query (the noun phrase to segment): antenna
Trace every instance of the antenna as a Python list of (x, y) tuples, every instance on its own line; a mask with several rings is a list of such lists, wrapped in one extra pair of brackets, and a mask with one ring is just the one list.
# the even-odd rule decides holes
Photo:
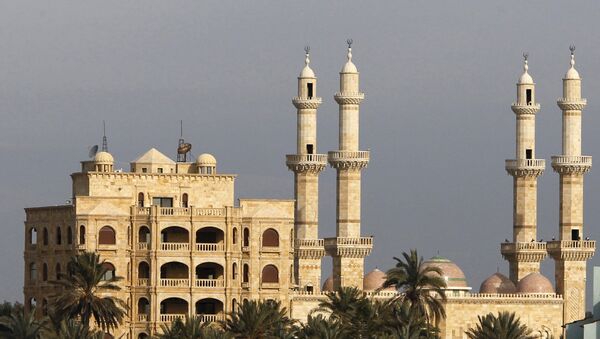
[(183, 137), (183, 122), (184, 121), (180, 120), (180, 138), (178, 143), (177, 154), (177, 162), (186, 162), (188, 153), (191, 151), (192, 146), (190, 143), (186, 143)]
[(104, 119), (103, 122), (103, 133), (102, 150), (104, 152), (108, 152), (107, 142), (106, 131), (106, 125)]

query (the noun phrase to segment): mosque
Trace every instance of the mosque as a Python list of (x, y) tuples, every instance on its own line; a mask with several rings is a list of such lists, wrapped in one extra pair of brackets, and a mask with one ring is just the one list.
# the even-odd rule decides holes
[[(214, 156), (204, 153), (191, 163), (185, 146), (175, 161), (153, 147), (130, 163), (130, 171), (116, 170), (105, 137), (102, 148), (91, 160), (81, 161), (81, 171), (72, 174), (72, 199), (67, 205), (25, 208), (24, 293), (26, 308), (36, 306), (40, 316), (46, 312), (49, 297), (58, 291), (50, 282), (63, 272), (70, 257), (80, 251), (96, 251), (106, 262), (106, 278), (122, 276), (121, 290), (113, 293), (130, 305), (126, 321), (112, 336), (126, 338), (147, 338), (160, 331), (160, 325), (186, 315), (203, 317), (206, 321), (220, 320), (243, 299), (279, 299), (293, 318), (303, 321), (325, 296), (325, 292), (344, 286), (357, 286), (374, 298), (390, 298), (397, 293), (393, 290), (377, 290), (385, 279), (385, 273), (376, 269), (364, 275), (364, 258), (372, 251), (373, 239), (361, 235), (361, 173), (369, 163), (370, 152), (359, 149), (359, 109), (364, 96), (359, 87), (359, 72), (353, 60), (350, 40), (346, 60), (340, 72), (340, 90), (333, 96), (339, 107), (339, 148), (324, 154), (317, 150), (317, 110), (322, 101), (317, 95), (317, 78), (310, 66), (310, 49), (306, 49), (305, 65), (298, 78), (298, 95), (291, 100), (297, 111), (297, 148), (295, 154), (286, 155), (286, 165), (294, 174), (294, 199), (235, 199), (234, 188), (236, 175), (220, 173)], [(473, 292), (460, 266), (438, 255), (425, 262), (440, 268), (447, 283), (446, 320), (441, 324), (442, 338), (465, 338), (465, 331), (477, 323), (477, 316), (503, 310), (513, 311), (541, 338), (557, 337), (563, 333), (563, 324), (582, 319), (585, 312), (586, 262), (595, 253), (595, 241), (583, 237), (583, 177), (591, 168), (591, 156), (581, 156), (581, 116), (587, 100), (581, 98), (581, 79), (576, 69), (572, 49), (570, 67), (563, 79), (563, 96), (557, 103), (563, 112), (562, 155), (552, 156), (552, 167), (560, 179), (560, 205), (559, 238), (547, 242), (537, 241), (537, 178), (545, 171), (545, 160), (535, 158), (535, 115), (541, 109), (536, 100), (535, 85), (525, 57), (524, 71), (517, 84), (517, 100), (511, 107), (516, 117), (516, 159), (506, 160), (506, 171), (513, 177), (514, 199), (513, 236), (500, 245), (501, 254), (510, 263), (508, 276), (496, 272), (482, 283), (478, 293)], [(337, 171), (336, 237), (322, 239), (318, 237), (319, 175), (329, 165)], [(555, 285), (540, 273), (540, 262), (549, 255), (555, 262)], [(333, 270), (322, 286), (321, 261), (327, 255), (333, 258)]]

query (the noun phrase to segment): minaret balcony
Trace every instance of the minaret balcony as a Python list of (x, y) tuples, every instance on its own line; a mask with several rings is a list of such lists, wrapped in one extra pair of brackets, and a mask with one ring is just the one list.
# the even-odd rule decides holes
[(541, 105), (537, 103), (535, 104), (522, 105), (524, 104), (512, 103), (511, 108), (515, 114), (520, 115), (533, 115), (537, 113), (540, 109)]
[(286, 155), (286, 164), (289, 170), (291, 170), (297, 173), (309, 172), (312, 173), (319, 173), (326, 168), (328, 156), (325, 154), (293, 154), (289, 155)]
[(554, 171), (560, 174), (583, 174), (588, 173), (592, 166), (592, 156), (580, 156), (562, 155), (557, 156), (552, 156), (552, 167)]
[(324, 241), (323, 239), (295, 239), (294, 247), (295, 255), (300, 258), (307, 259), (320, 259), (325, 256)]
[(584, 261), (590, 259), (594, 255), (596, 246), (596, 240), (560, 240), (558, 241), (548, 241), (547, 248), (548, 252), (553, 259), (557, 260), (580, 261)]
[(522, 262), (541, 262), (547, 255), (547, 242), (534, 242), (518, 242), (510, 243), (506, 242), (501, 244), (501, 253), (504, 258), (509, 261), (516, 260)]
[(505, 168), (508, 174), (514, 177), (537, 177), (541, 175), (545, 169), (545, 159), (506, 159), (505, 162)]
[(293, 105), (298, 109), (317, 109), (320, 105), (322, 102), (322, 98), (320, 97), (294, 97), (292, 100)]
[(325, 238), (324, 243), (325, 251), (331, 256), (338, 256), (350, 258), (363, 258), (367, 256), (371, 253), (373, 246), (373, 237), (335, 237), (331, 238)]
[(339, 104), (352, 104), (357, 105), (361, 103), (364, 99), (365, 98), (365, 94), (361, 92), (339, 92), (334, 95), (334, 97), (335, 101)]
[(576, 99), (568, 98), (560, 98), (557, 100), (557, 104), (561, 110), (566, 111), (576, 110), (580, 111), (584, 109), (587, 104), (587, 100), (583, 98)]
[(337, 169), (361, 169), (367, 167), (370, 159), (370, 151), (347, 151), (339, 150), (337, 151), (332, 151), (328, 152), (328, 160), (331, 166)]

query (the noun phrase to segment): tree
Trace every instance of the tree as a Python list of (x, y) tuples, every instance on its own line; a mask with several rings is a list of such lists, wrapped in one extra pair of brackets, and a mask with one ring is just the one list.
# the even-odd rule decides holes
[(67, 266), (66, 274), (61, 274), (58, 281), (51, 282), (63, 288), (62, 292), (53, 297), (52, 306), (56, 313), (68, 319), (80, 317), (82, 325), (89, 330), (89, 322), (93, 315), (96, 324), (104, 331), (109, 331), (121, 324), (126, 313), (127, 305), (120, 299), (109, 296), (100, 296), (102, 292), (112, 292), (119, 291), (120, 287), (115, 283), (123, 278), (115, 276), (105, 280), (107, 269), (96, 253), (86, 252), (72, 257)]
[(43, 329), (46, 324), (44, 320), (36, 320), (35, 315), (35, 308), (28, 313), (22, 308), (11, 311), (10, 315), (5, 315), (0, 318), (0, 324), (4, 327), (0, 334), (1, 337), (7, 339), (35, 339), (42, 338)]
[(298, 339), (342, 339), (347, 338), (348, 333), (345, 332), (339, 322), (331, 318), (326, 318), (321, 313), (316, 316), (309, 315), (306, 323), (301, 325), (298, 335)]
[(161, 325), (162, 334), (158, 335), (157, 338), (162, 339), (227, 339), (232, 338), (232, 336), (223, 332), (206, 322), (200, 317), (187, 317), (186, 315), (185, 320), (177, 318), (168, 325)]
[(47, 332), (48, 332), (44, 338), (67, 339), (104, 339), (104, 333), (100, 331), (92, 330), (88, 329), (80, 322), (74, 319), (64, 319), (59, 323), (57, 327), (53, 328), (49, 328)]
[(269, 300), (265, 301), (245, 300), (238, 305), (237, 309), (230, 313), (225, 321), (221, 322), (222, 327), (228, 332), (236, 338), (251, 339), (274, 338), (272, 337), (280, 338), (283, 333), (293, 329), (294, 321), (288, 318), (286, 314), (287, 310), (281, 307), (281, 302)]
[(438, 338), (439, 330), (434, 326), (427, 323), (425, 317), (418, 313), (412, 311), (412, 306), (410, 300), (406, 299), (399, 300), (401, 301), (390, 300), (382, 304), (388, 309), (386, 317), (382, 317), (382, 325), (387, 328), (394, 338), (407, 339), (421, 339)]
[(466, 333), (470, 339), (532, 339), (536, 337), (531, 334), (532, 330), (525, 325), (520, 323), (520, 319), (516, 317), (514, 312), (502, 311), (504, 312), (499, 312), (497, 316), (492, 313), (490, 313), (484, 316), (478, 316), (479, 321), (475, 328), (470, 328)]
[(444, 288), (446, 288), (446, 283), (442, 276), (442, 271), (436, 267), (423, 265), (423, 257), (418, 257), (417, 250), (413, 249), (409, 254), (405, 252), (402, 253), (403, 259), (393, 257), (397, 262), (396, 266), (386, 272), (386, 279), (382, 288), (394, 286), (400, 294), (395, 300), (400, 301), (407, 298), (410, 301), (411, 311), (416, 312), (423, 315), (427, 323), (432, 324), (436, 324), (446, 316), (443, 304), (446, 300)]

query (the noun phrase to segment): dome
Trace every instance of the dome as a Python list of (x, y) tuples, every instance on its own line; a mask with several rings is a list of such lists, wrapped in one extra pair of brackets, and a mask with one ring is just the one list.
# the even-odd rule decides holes
[(330, 292), (333, 291), (333, 280), (331, 276), (327, 278), (323, 284), (322, 289), (322, 291), (326, 292)]
[(533, 78), (532, 78), (530, 74), (527, 71), (523, 73), (519, 79), (519, 84), (534, 84)]
[(564, 79), (575, 80), (579, 80), (581, 79), (579, 74), (577, 70), (573, 67), (571, 67), (567, 72), (565, 75)]
[(206, 153), (199, 155), (196, 161), (198, 165), (207, 166), (216, 166), (217, 162), (215, 157), (213, 155)]
[(313, 70), (307, 65), (302, 69), (302, 70), (299, 76), (301, 78), (315, 78), (315, 74)]
[[(377, 268), (376, 268), (364, 276), (363, 283), (363, 290), (368, 291), (375, 290), (381, 288), (386, 280), (386, 274)], [(393, 289), (393, 287), (389, 287), (386, 289)]]
[(109, 153), (105, 151), (101, 151), (97, 153), (96, 154), (94, 158), (94, 162), (103, 163), (112, 163), (115, 161), (114, 160), (113, 156)]
[(350, 59), (343, 67), (341, 71), (341, 73), (358, 73), (357, 67), (354, 64)]
[(539, 273), (535, 272), (529, 274), (520, 280), (517, 285), (517, 292), (522, 294), (539, 293), (555, 293), (554, 288), (552, 284), (546, 277)]
[(442, 272), (442, 276), (447, 284), (447, 288), (468, 288), (467, 280), (461, 268), (453, 262), (446, 258), (439, 256), (435, 256), (430, 259), (423, 262), (422, 269), (426, 267), (438, 267)]
[(516, 293), (517, 289), (514, 283), (507, 277), (500, 273), (495, 273), (482, 282), (479, 293), (492, 294), (505, 294)]

